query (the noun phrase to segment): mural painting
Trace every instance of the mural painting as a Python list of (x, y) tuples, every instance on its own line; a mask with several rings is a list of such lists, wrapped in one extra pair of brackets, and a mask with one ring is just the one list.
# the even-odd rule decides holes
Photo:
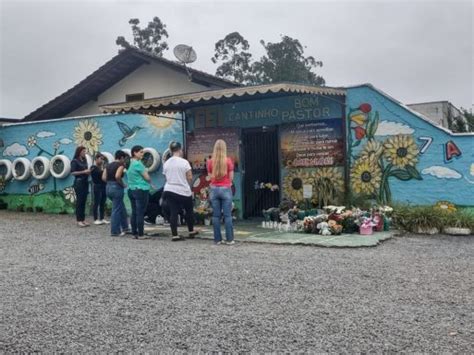
[[(85, 118), (60, 119), (52, 121), (27, 123), (5, 126), (0, 129), (5, 145), (0, 158), (0, 199), (8, 204), (8, 209), (22, 211), (43, 211), (53, 213), (73, 213), (76, 196), (72, 187), (73, 178), (69, 173), (70, 165), (76, 146), (83, 145), (87, 148), (89, 164), (92, 164), (93, 154), (104, 151), (111, 160), (115, 151), (122, 148), (126, 150), (137, 144), (146, 147), (145, 164), (150, 170), (153, 181), (156, 186), (163, 186), (164, 180), (161, 170), (161, 155), (167, 148), (170, 140), (182, 140), (180, 120), (135, 114), (125, 115), (102, 115)], [(8, 166), (14, 164), (20, 157), (24, 159), (23, 164), (18, 163), (13, 170), (14, 178), (6, 179)], [(125, 127), (132, 127), (129, 132)]]
[(439, 201), (448, 201), (457, 205), (466, 206), (474, 206), (474, 189), (469, 179), (471, 162), (463, 152), (474, 150), (474, 137), (473, 133), (453, 134), (443, 128), (436, 126), (427, 119), (411, 110), (369, 85), (365, 85), (348, 89), (347, 101), (348, 145), (350, 160), (350, 185), (352, 194), (356, 197), (361, 195), (372, 199), (381, 204), (388, 204), (396, 202), (415, 204), (435, 204)]

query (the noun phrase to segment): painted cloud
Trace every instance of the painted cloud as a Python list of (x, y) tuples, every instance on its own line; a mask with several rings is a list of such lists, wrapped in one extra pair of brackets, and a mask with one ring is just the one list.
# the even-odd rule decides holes
[(411, 134), (415, 131), (409, 126), (401, 123), (390, 121), (381, 121), (379, 124), (375, 133), (375, 135), (380, 136), (385, 136), (403, 134)]
[(473, 177), (474, 175), (474, 163), (472, 163), (470, 167), (470, 173)]
[(72, 140), (68, 138), (61, 138), (63, 139), (59, 140), (60, 143), (66, 145), (72, 143)]
[(3, 156), (24, 156), (28, 155), (29, 152), (26, 146), (22, 145), (18, 143), (14, 143), (11, 145), (6, 147), (4, 151), (3, 152)]
[(421, 173), (427, 175), (431, 175), (437, 178), (442, 179), (461, 179), (462, 175), (455, 170), (446, 167), (440, 166), (433, 166), (423, 169)]
[(56, 134), (56, 133), (48, 131), (41, 131), (36, 134), (36, 136), (39, 138), (45, 138), (49, 137), (57, 135)]

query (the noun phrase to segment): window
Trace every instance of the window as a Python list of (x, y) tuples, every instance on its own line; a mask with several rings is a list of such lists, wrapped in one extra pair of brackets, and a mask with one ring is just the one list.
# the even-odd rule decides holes
[(126, 97), (126, 102), (140, 101), (144, 100), (144, 93), (136, 93), (134, 94), (127, 94)]

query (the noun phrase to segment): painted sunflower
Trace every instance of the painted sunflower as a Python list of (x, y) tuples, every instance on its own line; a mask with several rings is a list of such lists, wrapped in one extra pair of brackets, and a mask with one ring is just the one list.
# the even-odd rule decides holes
[(383, 152), (383, 145), (379, 141), (373, 140), (369, 140), (367, 144), (364, 147), (361, 153), (361, 156), (367, 158), (373, 158), (377, 160), (379, 159)]
[(303, 185), (309, 184), (313, 186), (313, 197), (315, 196), (314, 185), (314, 173), (306, 171), (302, 169), (290, 169), (287, 175), (285, 176), (283, 184), (283, 192), (284, 196), (292, 201), (297, 203), (303, 200)]
[(35, 136), (29, 136), (27, 140), (27, 144), (29, 147), (33, 147), (37, 144), (37, 140), (36, 140)]
[(376, 160), (372, 158), (363, 158), (363, 157), (356, 160), (351, 170), (351, 183), (353, 191), (357, 193), (368, 194), (373, 194), (379, 189), (381, 181), (381, 171), (378, 165)]
[(99, 150), (100, 145), (102, 145), (102, 138), (103, 136), (98, 125), (96, 121), (90, 120), (89, 119), (80, 121), (74, 129), (74, 137), (76, 145), (82, 145), (87, 149), (88, 153), (93, 154)]
[(419, 153), (418, 147), (414, 141), (412, 135), (397, 135), (387, 139), (384, 143), (384, 155), (386, 159), (396, 167), (403, 168), (407, 165), (415, 166), (418, 160), (417, 156)]
[(448, 201), (438, 201), (435, 206), (435, 208), (447, 211), (448, 212), (454, 212), (457, 210), (453, 203), (452, 203)]
[(314, 174), (314, 177), (316, 180), (322, 178), (326, 178), (330, 180), (334, 185), (335, 189), (339, 192), (345, 191), (344, 190), (344, 178), (341, 172), (341, 171), (336, 168), (332, 167), (325, 167), (321, 168), (318, 168)]

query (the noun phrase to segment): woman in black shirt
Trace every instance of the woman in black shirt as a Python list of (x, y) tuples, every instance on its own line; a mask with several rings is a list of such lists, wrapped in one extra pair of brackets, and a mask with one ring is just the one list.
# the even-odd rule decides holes
[(75, 191), (76, 197), (76, 217), (77, 223), (79, 227), (85, 227), (89, 226), (89, 223), (85, 222), (85, 210), (88, 192), (88, 178), (90, 174), (90, 170), (87, 165), (86, 154), (87, 152), (85, 146), (78, 146), (75, 152), (74, 157), (71, 163), (71, 173), (75, 178), (73, 187)]
[(104, 219), (105, 205), (107, 197), (106, 194), (106, 182), (102, 181), (102, 176), (104, 164), (104, 157), (99, 151), (95, 156), (95, 160), (94, 164), (91, 168), (91, 177), (93, 184), (93, 208), (94, 224), (96, 225), (109, 224), (110, 222)]

